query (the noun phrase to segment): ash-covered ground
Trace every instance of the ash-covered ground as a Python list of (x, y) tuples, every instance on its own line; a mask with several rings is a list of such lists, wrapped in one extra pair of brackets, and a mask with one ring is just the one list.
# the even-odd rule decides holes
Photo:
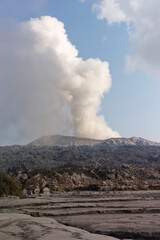
[(53, 239), (60, 240), (64, 239), (71, 240), (71, 239), (100, 240), (123, 239), (156, 240), (160, 240), (160, 191), (134, 191), (112, 192), (82, 192), (56, 193), (52, 195), (32, 198), (18, 199), (20, 198), (0, 198), (0, 239), (6, 240), (15, 239), (24, 239), (29, 240), (34, 239), (48, 240)]

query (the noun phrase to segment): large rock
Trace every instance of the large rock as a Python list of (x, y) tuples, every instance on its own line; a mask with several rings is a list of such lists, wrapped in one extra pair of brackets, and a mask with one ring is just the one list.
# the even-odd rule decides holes
[(43, 193), (42, 191), (43, 195), (50, 195), (50, 189), (48, 187), (44, 187), (46, 188), (43, 188)]

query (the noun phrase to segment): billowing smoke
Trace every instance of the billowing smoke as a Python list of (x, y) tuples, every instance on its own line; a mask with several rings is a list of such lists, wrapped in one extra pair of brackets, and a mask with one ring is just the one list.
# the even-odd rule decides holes
[(30, 21), (13, 26), (8, 30), (1, 29), (0, 50), (0, 129), (1, 134), (0, 144), (22, 143), (40, 136), (50, 134), (72, 134), (76, 136), (102, 139), (112, 137), (119, 137), (118, 133), (111, 130), (105, 121), (103, 116), (99, 115), (100, 106), (102, 97), (111, 88), (111, 80), (108, 63), (100, 61), (99, 59), (89, 59), (86, 61), (78, 57), (78, 52), (68, 39), (63, 23), (52, 17), (46, 16), (39, 19), (31, 19)]

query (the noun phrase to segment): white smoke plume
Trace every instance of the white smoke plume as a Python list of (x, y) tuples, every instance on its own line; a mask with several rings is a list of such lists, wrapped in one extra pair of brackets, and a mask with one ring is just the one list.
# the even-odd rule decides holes
[(132, 44), (133, 50), (133, 54), (127, 56), (126, 61), (127, 65), (126, 66), (126, 70), (130, 72), (135, 71), (133, 70), (139, 69), (148, 73), (155, 77), (159, 78), (160, 74), (160, 49), (159, 45), (160, 39), (160, 33), (159, 29), (160, 23), (160, 16), (159, 12), (160, 6), (160, 0), (100, 0), (93, 8), (97, 10), (99, 19), (106, 19), (108, 24), (120, 23), (123, 22), (127, 24), (129, 36)]
[(105, 121), (103, 116), (98, 115), (102, 98), (104, 93), (108, 92), (111, 86), (111, 77), (109, 71), (109, 67), (107, 62), (103, 62), (98, 59), (89, 59), (86, 61), (78, 57), (78, 51), (70, 42), (64, 28), (64, 24), (55, 18), (47, 16), (35, 19), (13, 26), (8, 30), (1, 29), (0, 50), (0, 127), (1, 136), (0, 139), (0, 144), (22, 143), (40, 136), (50, 134), (72, 134), (76, 136), (102, 139), (112, 137), (119, 137), (118, 133), (111, 130)]

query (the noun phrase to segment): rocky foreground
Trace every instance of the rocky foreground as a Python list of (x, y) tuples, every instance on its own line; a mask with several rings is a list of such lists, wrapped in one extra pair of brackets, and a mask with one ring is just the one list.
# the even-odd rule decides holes
[(30, 216), (28, 216), (24, 214), (1, 214), (0, 217), (0, 239), (7, 240), (18, 240), (22, 239), (29, 240), (33, 239), (36, 240), (75, 240), (79, 239), (92, 240), (116, 240), (116, 238), (109, 237), (96, 234), (92, 234), (86, 231), (76, 228), (72, 227), (68, 227), (59, 223), (53, 219), (44, 217), (42, 218), (34, 218)]
[(131, 165), (125, 165), (127, 164), (119, 166), (89, 166), (67, 165), (58, 168), (54, 168), (50, 170), (42, 169), (37, 169), (32, 171), (18, 172), (15, 176), (16, 181), (20, 183), (22, 187), (24, 197), (33, 196), (37, 196), (45, 194), (49, 194), (57, 192), (80, 191), (122, 191), (129, 190), (133, 191), (142, 190), (160, 190), (160, 168), (152, 167), (142, 167)]
[(0, 239), (7, 240), (18, 240), (22, 239), (29, 240), (33, 239), (36, 240), (49, 240), (53, 239), (60, 240), (72, 240), (76, 239), (95, 240), (127, 239), (148, 240), (160, 240), (160, 191), (138, 191), (136, 192), (112, 192), (108, 193), (100, 192), (59, 193), (53, 195), (34, 198), (23, 199), (13, 198), (0, 198)]
[[(25, 146), (20, 146), (0, 147), (0, 196), (16, 195), (25, 199), (11, 198), (0, 198), (0, 239), (35, 240), (51, 240), (49, 239), (62, 240), (80, 239), (89, 240), (108, 240), (115, 239), (160, 240), (160, 144), (151, 142), (141, 138), (119, 139), (111, 139), (103, 141), (60, 136), (47, 137), (41, 138)], [(44, 146), (44, 140), (48, 142)]]

